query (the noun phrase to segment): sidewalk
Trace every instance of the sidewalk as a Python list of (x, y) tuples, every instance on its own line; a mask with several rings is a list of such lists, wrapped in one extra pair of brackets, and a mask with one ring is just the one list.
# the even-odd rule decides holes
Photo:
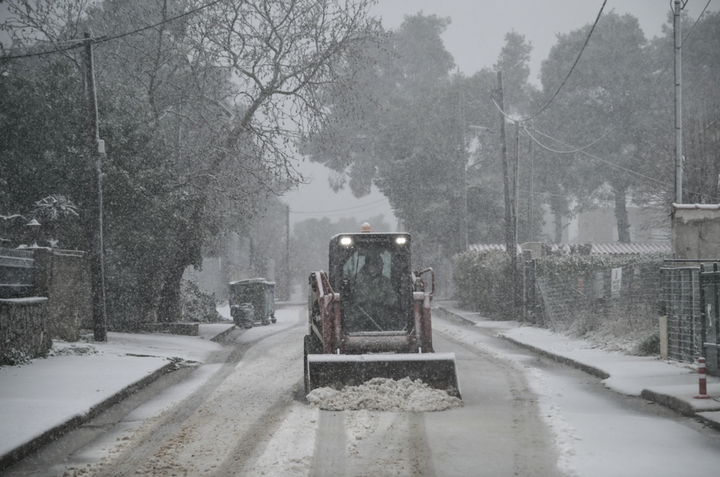
[(221, 346), (212, 340), (235, 328), (231, 320), (226, 323), (199, 325), (199, 336), (182, 336), (166, 334), (146, 334), (108, 333), (107, 343), (73, 343), (55, 342), (52, 355), (45, 359), (35, 359), (31, 363), (19, 366), (0, 367), (0, 471), (6, 468), (72, 429), (90, 420), (113, 405), (177, 367), (205, 362), (211, 353), (221, 350)]
[[(695, 416), (711, 427), (720, 430), (720, 377), (707, 376), (707, 393), (713, 398), (707, 399), (694, 399), (699, 392), (697, 367), (693, 365), (661, 360), (655, 357), (632, 356), (592, 348), (589, 343), (582, 340), (575, 340), (548, 330), (529, 326), (521, 326), (516, 322), (501, 322), (508, 327), (498, 332), (499, 337), (537, 353), (577, 368), (602, 379), (607, 387), (619, 393), (641, 397), (672, 409), (687, 416)], [(475, 326), (482, 326), (493, 322), (475, 312), (464, 311), (449, 303), (439, 302), (434, 309), (439, 315), (457, 319)]]

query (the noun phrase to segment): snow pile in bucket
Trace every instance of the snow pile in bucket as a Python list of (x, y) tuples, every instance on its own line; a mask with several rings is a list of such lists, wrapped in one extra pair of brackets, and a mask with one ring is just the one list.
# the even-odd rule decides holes
[(424, 412), (440, 411), (464, 406), (459, 398), (449, 395), (446, 391), (432, 388), (420, 380), (413, 381), (408, 378), (397, 380), (385, 378), (374, 378), (359, 386), (349, 386), (340, 391), (327, 387), (315, 389), (307, 395), (307, 399), (311, 406), (326, 410), (340, 411), (345, 410), (356, 410)]

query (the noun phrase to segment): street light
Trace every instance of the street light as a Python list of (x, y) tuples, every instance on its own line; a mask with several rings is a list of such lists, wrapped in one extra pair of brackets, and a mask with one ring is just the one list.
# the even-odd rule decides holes
[(32, 248), (38, 248), (37, 240), (38, 238), (39, 229), (41, 225), (34, 217), (33, 219), (26, 224), (26, 227), (30, 227), (31, 235), (32, 238), (34, 243), (33, 242)]

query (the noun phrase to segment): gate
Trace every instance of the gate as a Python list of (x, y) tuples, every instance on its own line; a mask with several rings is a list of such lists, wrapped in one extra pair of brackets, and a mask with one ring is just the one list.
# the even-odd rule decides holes
[(716, 376), (720, 376), (720, 355), (719, 351), (720, 341), (720, 332), (718, 331), (720, 326), (720, 273), (718, 261), (713, 263), (701, 265), (700, 274), (700, 285), (702, 309), (703, 327), (704, 335), (703, 339), (704, 355), (706, 357), (708, 373)]
[(698, 357), (703, 356), (702, 344), (703, 340), (700, 291), (700, 267), (662, 267), (661, 271), (664, 299), (664, 312), (667, 317), (668, 325), (668, 358), (682, 362), (694, 362)]

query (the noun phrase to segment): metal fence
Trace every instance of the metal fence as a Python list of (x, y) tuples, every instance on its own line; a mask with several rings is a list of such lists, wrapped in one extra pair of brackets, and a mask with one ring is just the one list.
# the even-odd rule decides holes
[[(643, 332), (657, 332), (659, 316), (667, 317), (667, 350), (669, 359), (691, 363), (702, 357), (706, 357), (708, 373), (720, 376), (720, 263), (709, 260), (693, 260), (667, 259), (630, 264), (616, 268), (600, 268), (582, 273), (541, 273), (542, 260), (529, 260), (524, 262), (524, 319), (528, 322), (538, 324), (560, 332), (570, 332), (579, 336), (591, 331), (604, 330), (617, 337), (624, 333)], [(699, 266), (684, 266), (688, 262), (697, 262)], [(685, 262), (677, 264), (682, 266), (670, 266), (674, 262)]]
[(702, 356), (702, 309), (700, 293), (700, 267), (662, 267), (661, 272), (663, 286), (664, 308), (663, 312), (667, 316), (668, 326), (668, 358), (684, 362), (692, 362), (698, 357)]
[(716, 376), (720, 376), (720, 263), (716, 262), (715, 263), (702, 265), (700, 273), (701, 301), (702, 309), (704, 313), (703, 318), (703, 338), (704, 356), (707, 361), (707, 365), (708, 373)]
[(526, 307), (526, 314), (535, 322), (544, 321), (545, 325), (557, 331), (571, 331), (578, 334), (605, 328), (616, 334), (637, 331), (656, 329), (662, 289), (659, 271), (660, 263), (646, 263), (636, 265), (628, 265), (616, 268), (598, 269), (583, 273), (545, 276), (538, 275), (535, 279), (541, 300), (539, 304)]

